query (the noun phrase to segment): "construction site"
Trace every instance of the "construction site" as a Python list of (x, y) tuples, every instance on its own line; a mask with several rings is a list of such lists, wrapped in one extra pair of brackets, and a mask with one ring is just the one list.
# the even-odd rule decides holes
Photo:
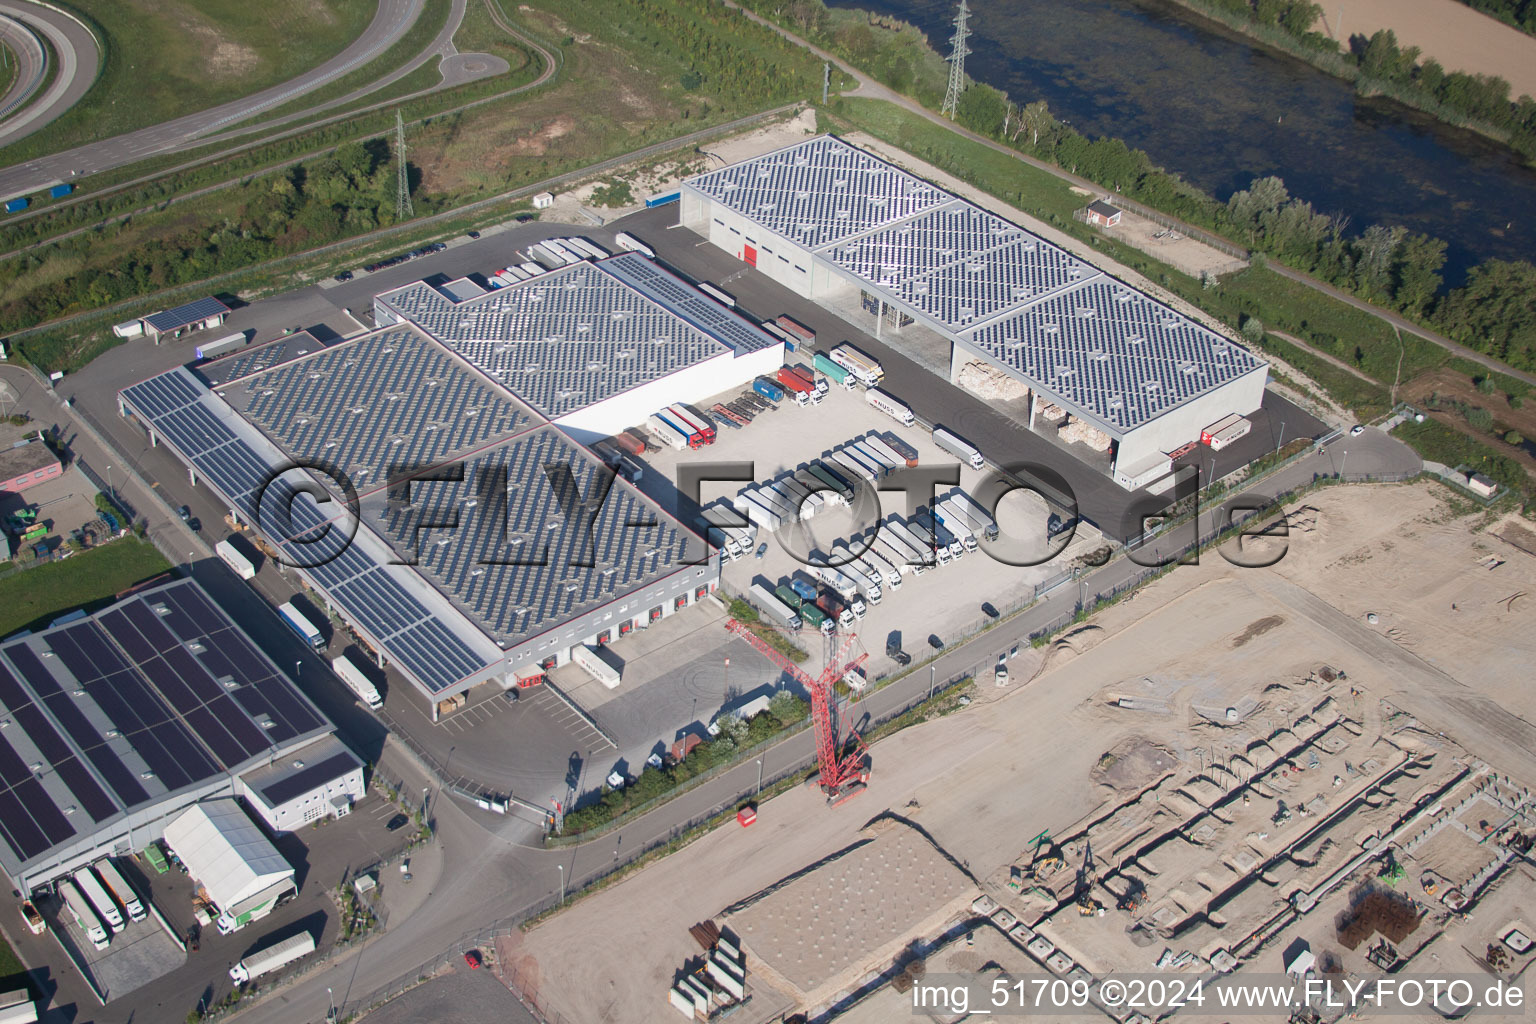
[[(1531, 958), (1536, 891), (1529, 850), (1535, 830), (1536, 737), (1527, 668), (1536, 658), (1528, 605), (1536, 580), (1524, 523), (1465, 514), (1442, 486), (1422, 484), (1329, 488), (1286, 510), (1283, 533), (1244, 546), (1284, 554), (1270, 569), (1241, 568), (1215, 556), (1177, 570), (1017, 659), (1012, 687), (975, 686), (967, 706), (859, 750), (863, 794), (832, 807), (824, 790), (799, 786), (757, 806), (752, 827), (723, 827), (517, 936), (503, 954), (541, 982), (541, 996), (571, 1019), (632, 1022), (680, 1019), (674, 989), (710, 972), (711, 932), (741, 955), (742, 996), (717, 991), (689, 1009), (704, 1017), (732, 1009), (731, 1020), (886, 1020), (913, 1013), (907, 989), (925, 974), (982, 972), (1101, 981), (1126, 972), (1212, 979), (1249, 972), (1333, 977), (1400, 968), (1521, 974)], [(590, 936), (600, 933), (623, 957), (591, 957)]]

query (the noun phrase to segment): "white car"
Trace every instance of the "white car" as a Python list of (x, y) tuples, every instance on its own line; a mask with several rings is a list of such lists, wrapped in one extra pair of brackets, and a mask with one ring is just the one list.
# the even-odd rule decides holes
[(607, 777), (606, 781), (608, 786), (613, 789), (622, 789), (627, 783), (627, 777), (621, 772), (615, 769)]
[(1356, 425), (1350, 429), (1350, 436), (1353, 437), (1359, 436), (1364, 433), (1365, 429), (1364, 425)]
[(997, 686), (1006, 686), (1009, 681), (1009, 673), (1005, 663), (1000, 660), (995, 667), (995, 681)]
[(652, 753), (647, 757), (646, 764), (655, 769), (661, 769), (664, 765), (664, 761), (660, 754), (656, 753)]

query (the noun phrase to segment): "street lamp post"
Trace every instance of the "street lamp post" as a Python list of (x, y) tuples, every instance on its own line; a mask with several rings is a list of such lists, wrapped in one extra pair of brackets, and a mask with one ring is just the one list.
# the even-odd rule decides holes
[(328, 1002), (328, 1007), (327, 1022), (333, 1022), (337, 1019), (337, 1014), (331, 987), (327, 986)]
[(1348, 452), (1344, 449), (1339, 473), (1341, 480), (1344, 476), (1345, 468), (1347, 465), (1347, 458)]
[(928, 699), (931, 700), (934, 692), (936, 677), (936, 663), (930, 663), (930, 688), (928, 694)]
[(1279, 440), (1276, 447), (1277, 453), (1283, 446), (1283, 442), (1285, 426), (1285, 421), (1281, 421)]
[(565, 900), (565, 892), (564, 871), (563, 864), (561, 864), (556, 866), (560, 873), (559, 875), (560, 883), (560, 898), (559, 902), (562, 907)]
[(763, 763), (761, 758), (757, 759), (758, 777), (756, 791), (759, 795), (762, 787), (763, 767)]
[(107, 467), (108, 482), (109, 486), (108, 491), (108, 496), (115, 501), (115, 488), (112, 481), (112, 471), (113, 467), (109, 464)]

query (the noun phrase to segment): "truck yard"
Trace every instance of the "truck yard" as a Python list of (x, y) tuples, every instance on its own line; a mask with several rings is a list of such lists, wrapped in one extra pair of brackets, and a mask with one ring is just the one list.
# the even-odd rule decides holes
[[(967, 708), (875, 743), (869, 789), (857, 801), (829, 810), (818, 793), (799, 787), (760, 804), (753, 827), (721, 829), (511, 940), (505, 953), (540, 978), (540, 998), (574, 1019), (617, 1022), (676, 1019), (665, 1003), (678, 968), (700, 952), (688, 928), (711, 918), (742, 944), (751, 999), (735, 1019), (772, 1020), (787, 1007), (872, 1021), (908, 962), (925, 958), (928, 972), (978, 970), (989, 961), (1016, 973), (1097, 978), (1118, 970), (1191, 977), (1283, 972), (1283, 952), (1299, 937), (1353, 971), (1390, 954), (1425, 971), (1448, 955), (1466, 970), (1530, 918), (1531, 880), (1518, 852), (1527, 842), (1526, 789), (1536, 777), (1530, 698), (1523, 681), (1534, 650), (1522, 605), (1536, 580), (1536, 558), (1502, 538), (1509, 526), (1457, 515), (1438, 484), (1327, 489), (1288, 509), (1289, 551), (1272, 569), (1241, 569), (1211, 554), (1014, 661), (1015, 685), (977, 687)], [(961, 869), (954, 888), (892, 888), (879, 872), (859, 885), (831, 883), (907, 828), (901, 819), (917, 823), (939, 857)], [(598, 926), (619, 947), (645, 952), (620, 959), (576, 955)], [(781, 894), (800, 941), (786, 945), (774, 937), (772, 893)], [(965, 961), (968, 931), (1005, 954)], [(912, 897), (901, 921), (888, 916), (895, 891)], [(1488, 953), (1518, 971), (1529, 954)], [(848, 927), (885, 908), (886, 924)]]

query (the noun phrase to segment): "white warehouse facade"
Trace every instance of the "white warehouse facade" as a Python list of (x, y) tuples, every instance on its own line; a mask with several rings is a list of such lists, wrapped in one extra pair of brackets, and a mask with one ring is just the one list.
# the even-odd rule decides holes
[(915, 323), (951, 343), (951, 380), (972, 359), (991, 364), (1028, 387), (1031, 411), (1049, 403), (1109, 436), (1114, 447), (1113, 478), (1126, 489), (1144, 486), (1170, 473), (1168, 453), (1199, 437), (1202, 428), (1230, 413), (1246, 414), (1260, 408), (1267, 379), (1267, 364), (1242, 347), (1032, 233), (832, 136), (821, 136), (692, 178), (681, 185), (681, 223), (797, 294), (837, 309), (861, 308), (890, 332)]

